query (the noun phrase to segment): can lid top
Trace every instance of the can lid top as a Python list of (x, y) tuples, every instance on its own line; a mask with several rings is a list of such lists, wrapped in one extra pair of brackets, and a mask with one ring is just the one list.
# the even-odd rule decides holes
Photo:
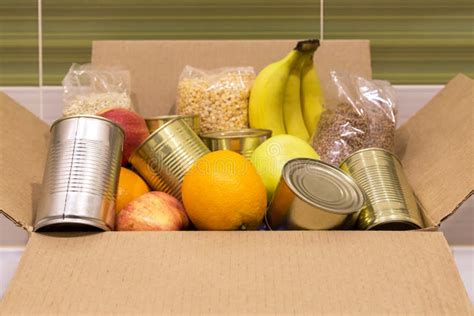
[(150, 117), (145, 118), (145, 121), (165, 120), (169, 120), (183, 118), (191, 118), (195, 119), (200, 117), (199, 116), (198, 114), (178, 115), (173, 115), (162, 115), (158, 116)]
[(230, 139), (247, 138), (252, 137), (271, 136), (272, 130), (262, 129), (244, 128), (246, 129), (240, 129), (223, 131), (204, 133), (200, 135), (202, 138), (215, 139)]
[[(173, 118), (162, 125), (155, 130), (144, 140), (142, 142), (131, 154), (129, 160), (130, 161), (141, 149), (150, 139), (155, 139), (156, 135), (161, 133), (167, 129), (170, 125), (175, 124), (181, 124), (182, 120), (178, 118)], [(182, 124), (183, 128), (187, 128), (188, 126), (187, 124), (183, 122)]]
[(341, 168), (345, 164), (352, 160), (356, 157), (363, 155), (367, 156), (371, 156), (374, 158), (378, 155), (386, 156), (390, 156), (397, 160), (402, 166), (402, 163), (399, 157), (394, 153), (385, 149), (381, 148), (374, 147), (370, 147), (368, 148), (364, 148), (356, 151), (352, 153), (343, 160), (340, 164)]
[(72, 116), (67, 116), (60, 118), (53, 122), (50, 128), (50, 132), (52, 130), (54, 126), (63, 121), (71, 119), (95, 119), (104, 121), (109, 123), (119, 128), (119, 129), (124, 136), (124, 131), (122, 127), (120, 125), (113, 121), (104, 117), (99, 116), (95, 115), (70, 115)]
[(303, 158), (297, 158), (286, 163), (283, 169), (283, 178), (289, 187), (299, 198), (316, 207), (333, 213), (342, 214), (348, 214), (355, 213), (361, 210), (364, 204), (364, 195), (353, 179), (341, 170), (331, 165), (318, 160)]

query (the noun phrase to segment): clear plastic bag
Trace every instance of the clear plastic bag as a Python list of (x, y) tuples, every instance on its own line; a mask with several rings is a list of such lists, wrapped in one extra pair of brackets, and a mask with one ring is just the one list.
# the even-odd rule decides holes
[(107, 108), (121, 108), (132, 109), (132, 105), (129, 93), (130, 83), (130, 76), (127, 70), (116, 68), (97, 68), (90, 64), (80, 65), (73, 63), (62, 82), (63, 86), (63, 103), (64, 101), (63, 115), (68, 116), (72, 115), (87, 114), (94, 115)]
[(176, 106), (178, 114), (188, 115), (191, 114), (199, 114), (200, 118), (200, 127), (202, 132), (210, 132), (244, 128), (248, 128), (248, 105), (251, 86), (255, 78), (255, 70), (251, 67), (222, 68), (211, 70), (202, 70), (190, 66), (186, 66), (180, 76), (178, 86)]
[(375, 147), (393, 151), (397, 109), (395, 91), (388, 81), (370, 80), (361, 77), (331, 72), (332, 87), (336, 92), (337, 97), (326, 104), (326, 110), (321, 116), (320, 122), (311, 142), (313, 147), (320, 156), (321, 160), (337, 166), (348, 156), (359, 149)]

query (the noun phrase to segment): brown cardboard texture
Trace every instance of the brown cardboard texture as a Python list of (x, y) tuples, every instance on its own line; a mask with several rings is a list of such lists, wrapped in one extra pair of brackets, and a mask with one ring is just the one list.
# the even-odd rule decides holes
[(39, 197), (49, 138), (49, 126), (34, 115), (19, 105), (5, 94), (0, 91), (0, 168), (1, 172), (0, 181), (0, 211), (19, 226), (32, 231), (33, 213)]
[[(376, 232), (334, 231), (278, 232), (114, 232), (95, 234), (72, 234), (52, 235), (32, 233), (19, 267), (0, 306), (0, 314), (34, 313), (53, 314), (218, 314), (385, 314), (440, 314), (469, 315), (472, 309), (446, 242), (440, 232)], [(407, 174), (433, 225), (452, 211), (472, 190), (472, 181), (459, 179), (461, 170), (472, 170), (468, 162), (474, 161), (472, 147), (460, 145), (473, 121), (463, 90), (472, 89), (472, 80), (461, 75), (451, 82), (443, 91), (400, 130), (397, 148), (407, 169)], [(0, 145), (0, 209), (26, 229), (30, 227), (39, 184), (45, 163), (48, 127), (6, 96), (0, 95), (1, 134)], [(187, 62), (173, 58), (173, 54), (185, 57), (175, 46), (186, 49), (193, 59), (189, 63), (201, 67), (206, 65), (192, 62), (208, 58), (203, 42), (140, 42), (138, 50), (133, 48), (133, 42), (107, 42), (94, 44), (102, 51), (107, 51), (111, 60), (121, 59), (139, 68), (131, 69), (133, 80), (139, 81), (132, 87), (147, 114), (157, 114), (170, 108), (178, 74)], [(265, 62), (272, 61), (294, 43), (275, 41), (281, 51), (267, 60), (253, 45), (259, 48), (273, 46), (269, 41), (234, 41), (232, 50), (218, 50), (219, 44), (207, 40), (219, 63), (211, 61), (208, 66), (228, 65), (225, 60), (236, 60), (240, 46), (246, 59), (245, 64), (261, 68)], [(166, 68), (147, 72), (139, 63), (155, 55), (170, 56), (167, 63), (153, 63)], [(446, 158), (428, 146), (455, 151)], [(444, 186), (443, 179), (460, 186), (452, 190)], [(423, 175), (428, 176), (433, 188), (423, 182)], [(344, 55), (351, 54), (352, 50), (345, 50)], [(450, 174), (443, 173), (442, 168), (448, 169)]]
[(354, 315), (416, 314), (433, 315), (469, 315), (471, 307), (447, 244), (441, 233), (400, 232), (304, 232), (113, 232), (66, 238), (55, 237), (33, 233), (10, 287), (4, 298), (1, 314), (71, 314), (94, 315), (115, 314), (156, 315), (197, 315), (220, 314), (243, 315), (257, 314)]
[[(176, 89), (179, 76), (186, 65), (204, 69), (212, 69), (222, 67), (253, 66), (257, 72), (267, 65), (284, 57), (296, 44), (297, 40), (224, 40), (220, 41), (204, 40), (186, 41), (167, 40), (163, 41), (99, 41), (93, 43), (92, 64), (107, 66), (121, 66), (131, 71), (132, 97), (139, 112), (145, 116), (153, 116), (167, 114), (173, 111), (173, 106), (175, 102)], [(324, 91), (329, 99), (332, 91), (325, 83), (329, 83), (329, 74), (332, 69), (357, 74), (367, 78), (371, 78), (370, 48), (369, 40), (323, 40), (316, 53), (314, 58)]]
[(460, 74), (450, 81), (442, 91), (438, 94), (406, 123), (397, 130), (396, 139), (396, 152), (401, 159), (406, 174), (424, 210), (425, 219), (436, 225), (453, 212), (466, 200), (473, 194), (474, 186), (474, 114), (474, 80), (464, 75)]

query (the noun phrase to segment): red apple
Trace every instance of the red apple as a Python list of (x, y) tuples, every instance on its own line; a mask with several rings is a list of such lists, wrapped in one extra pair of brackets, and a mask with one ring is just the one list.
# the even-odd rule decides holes
[(189, 220), (185, 212), (183, 205), (175, 197), (163, 192), (152, 191), (140, 196), (129, 203), (116, 215), (116, 230), (123, 231), (163, 231), (180, 230), (186, 228), (189, 224)]
[(112, 108), (99, 112), (97, 115), (111, 120), (119, 125), (123, 128), (125, 135), (123, 150), (122, 161), (122, 166), (126, 166), (128, 164), (128, 160), (133, 151), (149, 136), (149, 132), (144, 118), (136, 113), (126, 109), (120, 108)]

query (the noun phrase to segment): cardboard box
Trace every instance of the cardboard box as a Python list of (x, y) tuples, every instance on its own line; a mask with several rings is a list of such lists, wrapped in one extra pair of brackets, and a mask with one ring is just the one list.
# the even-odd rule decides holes
[[(433, 231), (388, 232), (336, 231), (219, 232), (121, 232), (61, 234), (32, 233), (18, 268), (0, 307), (0, 314), (181, 314), (389, 314), (437, 314), (470, 315), (472, 309), (446, 241), (441, 233)], [(401, 157), (408, 177), (423, 208), (425, 224), (434, 228), (472, 194), (474, 189), (473, 169), (474, 147), (472, 139), (472, 105), (473, 80), (463, 75), (458, 75), (427, 105), (398, 130), (397, 154)], [(207, 67), (230, 65), (253, 65), (258, 69), (285, 53), (295, 41), (131, 41), (94, 42), (93, 63), (118, 64), (131, 68), (134, 92), (140, 111), (145, 115), (163, 114), (171, 111), (178, 77), (184, 64)], [(33, 212), (36, 206), (47, 149), (48, 126), (5, 95), (0, 93), (0, 211), (20, 227), (32, 232)], [(369, 45), (367, 41), (324, 41), (316, 59), (321, 77), (326, 78), (329, 70), (337, 67), (370, 76)]]

